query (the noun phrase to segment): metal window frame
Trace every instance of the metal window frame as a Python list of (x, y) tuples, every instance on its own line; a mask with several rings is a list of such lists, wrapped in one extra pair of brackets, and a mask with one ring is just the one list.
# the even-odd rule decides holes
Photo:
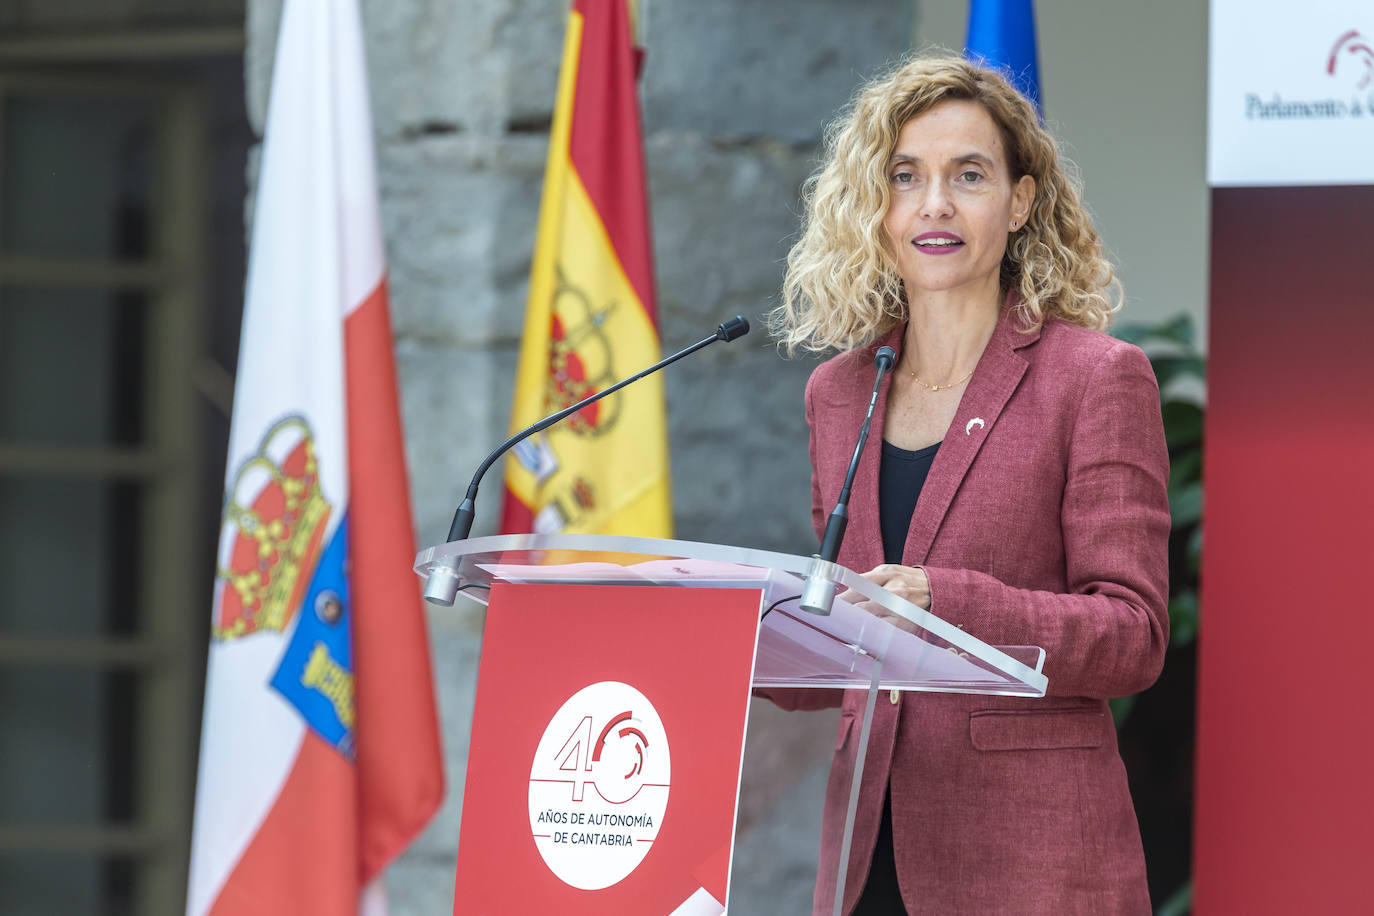
[[(0, 475), (23, 477), (56, 474), (75, 479), (132, 479), (140, 484), (140, 510), (130, 522), (142, 545), (135, 586), (139, 599), (137, 637), (21, 638), (0, 634), (0, 663), (136, 673), (135, 811), (132, 823), (0, 825), (0, 850), (70, 852), (135, 860), (134, 905), (140, 913), (174, 913), (184, 906), (194, 764), (197, 684), (193, 683), (204, 648), (195, 610), (209, 604), (197, 578), (194, 540), (186, 535), (208, 521), (197, 517), (197, 484), (202, 462), (198, 449), (194, 379), (203, 318), (207, 309), (208, 216), (206, 194), (207, 130), (202, 99), (195, 88), (124, 77), (6, 72), (0, 75), (0, 99), (11, 95), (90, 98), (117, 97), (151, 100), (157, 109), (150, 256), (141, 261), (15, 256), (0, 252), (0, 285), (52, 288), (139, 289), (147, 294), (143, 440), (137, 447), (64, 447), (0, 442)], [(0, 67), (14, 57), (0, 44)]]

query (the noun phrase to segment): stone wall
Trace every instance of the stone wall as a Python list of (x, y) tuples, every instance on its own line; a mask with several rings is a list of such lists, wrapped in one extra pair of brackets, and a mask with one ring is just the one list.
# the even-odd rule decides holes
[[(702, 338), (726, 317), (743, 313), (757, 330), (734, 345), (712, 347), (666, 374), (677, 537), (807, 553), (816, 546), (809, 522), (809, 473), (800, 396), (812, 362), (782, 360), (761, 331), (762, 316), (773, 306), (796, 217), (799, 186), (812, 169), (822, 125), (864, 76), (907, 49), (914, 5), (905, 0), (643, 0), (647, 55), (642, 91), (662, 339), (666, 351)], [(418, 541), (440, 541), (473, 468), (505, 432), (567, 6), (565, 0), (363, 0), (391, 293)], [(833, 714), (785, 715), (760, 702), (752, 713), (736, 869), (739, 912), (805, 912), (811, 896), (824, 772), (833, 739)], [(430, 615), (449, 780), (448, 801), (429, 829), (389, 874), (393, 913), (448, 912), (482, 621), (479, 605), (460, 606)], [(262, 130), (280, 0), (249, 0), (246, 66), (250, 119)], [(474, 534), (494, 532), (500, 483), (493, 474), (483, 489)]]

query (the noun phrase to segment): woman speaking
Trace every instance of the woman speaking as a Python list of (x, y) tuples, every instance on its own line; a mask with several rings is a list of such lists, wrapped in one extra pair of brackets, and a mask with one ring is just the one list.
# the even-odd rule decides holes
[[(1167, 457), (1155, 378), (1141, 350), (1102, 334), (1122, 295), (1075, 185), (1032, 107), (1001, 75), (957, 58), (916, 58), (868, 84), (827, 133), (826, 160), (807, 187), (803, 234), (789, 256), (782, 303), (771, 318), (787, 350), (840, 351), (811, 374), (805, 397), (813, 472), (812, 512), (818, 535), (841, 487), (872, 386), (876, 348), (891, 345), (899, 355), (873, 415), (883, 447), (867, 451), (857, 473), (840, 563), (990, 644), (1043, 646), (1050, 695), (1039, 699), (895, 692), (878, 702), (862, 783), (844, 902), (845, 913), (1149, 913), (1143, 852), (1106, 699), (1141, 691), (1158, 677), (1167, 644)], [(830, 913), (863, 695), (847, 693), (825, 802), (816, 913)], [(815, 702), (816, 692), (770, 693), (785, 706)]]

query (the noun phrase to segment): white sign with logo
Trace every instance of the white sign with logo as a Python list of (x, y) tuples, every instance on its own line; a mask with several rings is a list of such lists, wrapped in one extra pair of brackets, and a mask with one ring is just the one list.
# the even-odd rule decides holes
[(1211, 0), (1208, 120), (1208, 181), (1214, 186), (1374, 184), (1374, 4), (1368, 0), (1310, 0), (1297, 4), (1275, 0)]
[(585, 687), (567, 700), (550, 721), (537, 748), (530, 775), (529, 806), (530, 827), (535, 844), (548, 867), (566, 884), (584, 890), (599, 890), (618, 883), (634, 871), (649, 852), (665, 815), (670, 787), (671, 770), (667, 736), (657, 711), (643, 694), (628, 684), (605, 680)]

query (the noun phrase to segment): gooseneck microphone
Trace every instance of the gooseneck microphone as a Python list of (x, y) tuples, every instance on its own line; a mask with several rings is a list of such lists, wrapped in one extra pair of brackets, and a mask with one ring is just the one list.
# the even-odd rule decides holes
[[(749, 322), (742, 316), (736, 316), (720, 324), (715, 333), (667, 357), (634, 375), (600, 391), (533, 424), (510, 437), (487, 456), (478, 468), (469, 485), (465, 496), (456, 511), (447, 538), (449, 543), (467, 538), (471, 529), (475, 514), (475, 501), (481, 480), (489, 468), (508, 450), (529, 436), (543, 430), (587, 406), (717, 341), (732, 341), (747, 334), (750, 329)], [(437, 563), (426, 581), (425, 598), (433, 603), (448, 606), (452, 604), (457, 590), (458, 578), (454, 569)]]
[(869, 435), (873, 414), (883, 379), (895, 364), (895, 352), (891, 347), (882, 346), (875, 355), (874, 364), (877, 372), (866, 414), (860, 429), (858, 439), (836, 505), (828, 518), (819, 549), (807, 578), (801, 601), (802, 610), (821, 615), (829, 615), (836, 589), (838, 571), (834, 566), (847, 527), (849, 502), (854, 478)]

